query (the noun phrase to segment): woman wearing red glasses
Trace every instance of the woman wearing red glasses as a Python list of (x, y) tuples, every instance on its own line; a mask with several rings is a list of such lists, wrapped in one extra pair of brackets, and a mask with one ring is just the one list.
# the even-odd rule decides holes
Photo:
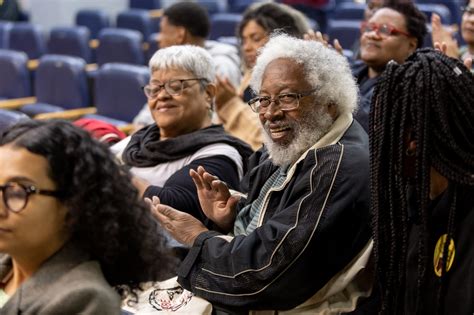
[(355, 117), (362, 125), (368, 131), (368, 115), (370, 108), (370, 103), (374, 87), (380, 74), (384, 71), (385, 67), (390, 60), (394, 60), (398, 63), (403, 63), (408, 56), (418, 48), (422, 47), (424, 38), (427, 32), (425, 16), (419, 11), (413, 3), (409, 2), (404, 2), (393, 4), (386, 4), (375, 12), (369, 20), (361, 25), (360, 50), (361, 62), (355, 64), (353, 70), (360, 88), (361, 97), (359, 105), (359, 110)]
[[(139, 282), (159, 278), (167, 269), (168, 257), (163, 249), (164, 241), (145, 204), (139, 201), (138, 194), (130, 182), (130, 176), (118, 166), (108, 148), (94, 140), (84, 131), (66, 122), (26, 121), (0, 135), (0, 314), (120, 314), (120, 298), (117, 292), (124, 296), (132, 290), (132, 296), (136, 294)], [(110, 286), (118, 286), (116, 291)]]

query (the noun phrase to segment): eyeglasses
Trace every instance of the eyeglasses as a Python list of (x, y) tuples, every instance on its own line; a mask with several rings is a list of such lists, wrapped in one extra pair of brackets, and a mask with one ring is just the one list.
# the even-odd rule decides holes
[(361, 34), (373, 32), (376, 32), (377, 35), (385, 39), (386, 38), (390, 36), (394, 36), (399, 34), (404, 35), (408, 37), (412, 36), (411, 35), (394, 27), (393, 26), (388, 24), (384, 24), (372, 23), (363, 22), (362, 21), (360, 30)]
[(4, 185), (0, 185), (0, 191), (2, 191), (3, 197), (3, 201), (8, 210), (17, 213), (23, 210), (26, 206), (28, 202), (30, 194), (38, 194), (48, 196), (59, 197), (61, 192), (57, 191), (39, 189), (33, 185), (24, 185), (19, 183), (13, 182), (9, 182)]
[(299, 105), (299, 100), (303, 97), (308, 96), (314, 93), (318, 88), (305, 92), (299, 93), (283, 93), (278, 95), (273, 98), (269, 96), (259, 96), (254, 98), (248, 102), (248, 104), (254, 112), (261, 114), (265, 113), (272, 102), (274, 102), (279, 105), (280, 110), (285, 111), (289, 111), (297, 109)]
[(474, 7), (468, 6), (465, 6), (461, 7), (461, 9), (463, 13), (467, 13), (469, 15), (473, 15), (474, 13)]
[(164, 88), (167, 93), (173, 96), (178, 96), (182, 94), (183, 89), (189, 87), (184, 85), (184, 82), (196, 80), (208, 80), (204, 78), (189, 78), (191, 79), (186, 79), (170, 80), (160, 85), (147, 85), (143, 87), (144, 92), (146, 96), (150, 99), (155, 99), (163, 88)]

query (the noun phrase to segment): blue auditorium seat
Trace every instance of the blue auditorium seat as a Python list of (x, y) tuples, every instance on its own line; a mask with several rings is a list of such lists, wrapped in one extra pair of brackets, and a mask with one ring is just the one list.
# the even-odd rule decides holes
[(91, 48), (89, 47), (90, 33), (88, 28), (83, 26), (77, 26), (73, 27), (56, 27), (51, 30), (48, 45), (48, 54), (59, 54), (80, 57), (84, 59), (87, 63), (91, 63)]
[(100, 68), (95, 80), (95, 106), (97, 109), (97, 114), (91, 114), (83, 116), (86, 118), (92, 118), (102, 120), (108, 122), (117, 126), (129, 124), (141, 109), (147, 100), (141, 88), (149, 82), (149, 72), (148, 67), (125, 64), (113, 63), (109, 63)]
[(35, 86), (35, 95), (37, 99), (35, 104), (26, 105), (20, 108), (20, 111), (32, 117), (41, 113), (59, 112), (69, 109), (83, 108), (89, 106), (89, 97), (86, 72), (85, 69), (86, 63), (82, 58), (60, 55), (44, 55), (40, 60), (36, 73)]
[(102, 29), (110, 26), (110, 22), (107, 13), (101, 10), (97, 9), (84, 9), (78, 11), (76, 15), (76, 25), (80, 26), (84, 26), (88, 28), (90, 32), (91, 39), (97, 39), (99, 33)]
[(161, 8), (161, 1), (159, 0), (129, 0), (129, 6), (130, 8), (143, 9), (152, 10)]
[(147, 65), (149, 61), (153, 55), (159, 48), (157, 37), (158, 37), (158, 33), (153, 33), (148, 37), (147, 44), (148, 42), (147, 58), (146, 63)]
[(464, 5), (464, 1), (452, 0), (416, 0), (415, 3), (418, 4), (431, 4), (444, 5), (450, 12), (451, 19), (451, 23), (454, 23), (459, 24), (461, 21), (462, 14), (461, 10), (461, 6)]
[(7, 49), (8, 47), (10, 32), (13, 25), (14, 24), (10, 22), (0, 21), (0, 49)]
[(31, 86), (29, 72), (27, 68), (28, 56), (23, 52), (0, 49), (0, 100), (4, 99), (21, 98), (31, 96)]
[(427, 22), (430, 23), (432, 14), (435, 13), (439, 15), (443, 24), (450, 24), (453, 22), (451, 17), (451, 13), (448, 8), (444, 5), (439, 4), (423, 3), (418, 3), (417, 6), (419, 10), (425, 14), (427, 18)]
[(360, 37), (360, 26), (361, 22), (356, 20), (330, 20), (328, 24), (328, 34), (331, 44), (334, 39), (338, 39), (341, 45), (344, 49), (351, 49), (354, 44)]
[(196, 2), (201, 6), (206, 9), (209, 15), (215, 14), (220, 12), (224, 12), (226, 8), (220, 5), (222, 4), (217, 0), (197, 0)]
[(339, 3), (335, 9), (332, 19), (337, 20), (358, 20), (360, 21), (364, 19), (365, 4), (350, 2), (341, 2), (343, 3)]
[(148, 10), (140, 9), (131, 9), (118, 14), (117, 19), (116, 26), (119, 28), (130, 29), (138, 31), (143, 35), (143, 38), (148, 38), (151, 33), (155, 32), (153, 22), (151, 18)]
[(25, 22), (14, 23), (14, 24), (10, 32), (8, 48), (12, 50), (22, 51), (26, 53), (29, 59), (37, 59), (41, 57), (46, 51), (46, 42), (42, 28), (38, 25), (33, 24)]
[(236, 35), (236, 29), (242, 19), (242, 15), (237, 13), (216, 13), (211, 16), (211, 29), (209, 39), (216, 40), (220, 37), (228, 37)]
[(101, 65), (112, 62), (125, 63), (143, 65), (144, 63), (144, 53), (142, 47), (143, 37), (141, 33), (137, 31), (117, 28), (105, 28), (99, 34), (99, 46), (96, 51), (97, 57), (97, 63)]
[(21, 122), (22, 121), (27, 120), (30, 118), (28, 116), (20, 112), (7, 110), (3, 109), (0, 109), (0, 132), (3, 132), (17, 123)]

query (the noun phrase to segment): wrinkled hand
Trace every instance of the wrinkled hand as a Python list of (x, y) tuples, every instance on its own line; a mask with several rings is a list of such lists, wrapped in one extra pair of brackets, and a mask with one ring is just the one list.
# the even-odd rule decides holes
[(316, 41), (321, 43), (325, 46), (330, 48), (334, 48), (339, 54), (343, 55), (343, 49), (338, 40), (339, 39), (334, 39), (333, 44), (334, 45), (329, 44), (329, 41), (325, 38), (324, 37), (321, 32), (314, 32), (313, 30), (309, 30), (305, 35), (304, 33), (304, 38), (305, 40), (309, 40)]
[(203, 224), (191, 215), (187, 213), (179, 211), (169, 206), (164, 205), (160, 203), (159, 198), (157, 196), (153, 197), (153, 201), (147, 198), (145, 200), (149, 205), (155, 218), (159, 221), (162, 227), (174, 238), (179, 242), (185, 245), (192, 246), (198, 235), (209, 230)]
[(219, 76), (217, 76), (217, 88), (215, 100), (216, 110), (221, 109), (229, 100), (238, 95), (236, 89), (233, 85), (227, 78), (223, 78)]
[(459, 58), (459, 49), (458, 44), (456, 40), (453, 36), (453, 31), (445, 27), (441, 24), (441, 20), (440, 16), (436, 14), (432, 14), (431, 20), (432, 32), (432, 40), (434, 48), (439, 50), (448, 56), (454, 58)]
[(196, 186), (201, 207), (205, 215), (211, 220), (224, 232), (228, 232), (232, 230), (236, 213), (236, 206), (240, 198), (237, 196), (232, 196), (226, 184), (215, 176), (207, 173), (203, 167), (199, 166), (197, 170), (190, 170), (190, 174)]

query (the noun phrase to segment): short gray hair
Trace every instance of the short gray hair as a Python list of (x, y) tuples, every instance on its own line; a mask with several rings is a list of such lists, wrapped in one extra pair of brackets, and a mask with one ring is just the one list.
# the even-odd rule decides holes
[(250, 83), (252, 89), (257, 95), (260, 91), (264, 72), (269, 63), (277, 59), (283, 58), (290, 59), (304, 66), (305, 74), (305, 78), (311, 86), (318, 89), (317, 95), (323, 104), (327, 104), (332, 103), (337, 106), (338, 114), (352, 112), (357, 108), (358, 92), (357, 86), (351, 72), (347, 59), (332, 49), (326, 47), (322, 44), (315, 41), (299, 39), (282, 34), (273, 34), (267, 44), (263, 47), (255, 65)]
[(166, 70), (174, 68), (182, 69), (193, 74), (196, 78), (205, 78), (210, 83), (214, 83), (216, 79), (215, 66), (210, 54), (204, 49), (200, 47), (191, 45), (176, 45), (161, 49), (160, 49), (153, 55), (149, 63), (149, 66), (151, 73), (160, 70)]

